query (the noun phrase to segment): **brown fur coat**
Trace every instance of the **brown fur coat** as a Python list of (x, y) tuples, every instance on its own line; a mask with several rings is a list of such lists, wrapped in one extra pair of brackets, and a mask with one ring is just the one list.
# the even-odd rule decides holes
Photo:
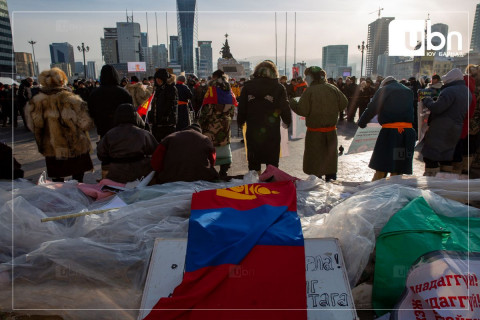
[(25, 115), (28, 128), (34, 133), (39, 152), (46, 157), (55, 157), (59, 159), (73, 158), (91, 151), (91, 143), (88, 134), (88, 130), (93, 127), (93, 123), (88, 113), (87, 104), (80, 97), (65, 89), (61, 88), (45, 89), (28, 102), (25, 108)]
[(140, 82), (133, 84), (127, 84), (125, 88), (130, 94), (132, 96), (133, 102), (134, 107), (136, 108), (143, 104), (145, 101), (149, 99), (153, 92), (153, 87), (149, 86), (145, 88), (143, 84)]

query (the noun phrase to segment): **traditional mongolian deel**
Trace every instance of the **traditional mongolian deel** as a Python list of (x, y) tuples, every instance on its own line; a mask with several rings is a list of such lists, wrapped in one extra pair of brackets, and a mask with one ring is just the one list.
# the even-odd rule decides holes
[[(307, 319), (305, 287), (305, 262), (304, 241), (299, 218), (296, 212), (296, 193), (293, 181), (264, 184), (253, 184), (224, 189), (208, 190), (193, 194), (185, 270), (183, 281), (174, 291), (170, 298), (161, 298), (145, 319)], [(283, 263), (276, 263), (281, 256)]]

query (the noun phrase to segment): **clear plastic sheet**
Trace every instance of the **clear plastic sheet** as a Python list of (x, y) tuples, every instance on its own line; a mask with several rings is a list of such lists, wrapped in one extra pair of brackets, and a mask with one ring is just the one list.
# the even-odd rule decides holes
[(449, 199), (444, 198), (430, 191), (412, 188), (396, 184), (386, 184), (369, 188), (357, 193), (337, 205), (327, 214), (303, 218), (302, 223), (305, 238), (335, 237), (339, 239), (344, 257), (350, 283), (352, 287), (356, 285), (369, 261), (370, 256), (374, 249), (376, 238), (390, 218), (394, 214), (416, 197), (423, 196), (435, 212), (447, 216), (456, 217), (463, 216), (480, 217), (480, 210)]
[[(127, 191), (117, 194), (128, 205), (102, 214), (88, 215), (72, 219), (41, 223), (40, 218), (97, 209), (105, 205), (110, 199), (95, 203), (76, 189), (74, 184), (57, 184), (49, 183), (37, 186), (22, 181), (16, 183), (12, 193), (11, 183), (0, 183), (0, 198), (6, 200), (0, 208), (0, 301), (0, 310), (12, 310), (12, 277), (14, 290), (13, 295), (15, 309), (76, 309), (72, 310), (47, 310), (23, 311), (27, 313), (59, 315), (67, 319), (136, 319), (140, 303), (151, 253), (155, 238), (187, 238), (192, 193), (204, 190), (229, 187), (258, 182), (258, 175), (253, 171), (242, 180), (233, 180), (227, 183), (214, 183), (199, 181), (190, 183), (178, 182)], [(335, 237), (340, 239), (351, 283), (355, 284), (367, 263), (375, 244), (375, 236), (392, 215), (415, 197), (423, 195), (435, 211), (448, 215), (465, 215), (467, 206), (445, 199), (431, 192), (397, 185), (376, 186), (353, 195), (357, 188), (328, 183), (312, 176), (305, 180), (297, 182), (297, 206), (306, 238)], [(480, 214), (471, 209), (470, 214)], [(12, 222), (14, 242), (12, 247)], [(13, 268), (11, 259), (14, 255)]]
[[(37, 186), (26, 184), (12, 192), (0, 189), (0, 195), (8, 200), (0, 209), (0, 242), (8, 245), (0, 247), (0, 287), (10, 289), (14, 278), (14, 309), (76, 309), (72, 310), (36, 310), (28, 313), (58, 315), (68, 319), (110, 319), (115, 317), (123, 319), (135, 319), (139, 308), (150, 257), (155, 238), (187, 238), (192, 193), (204, 190), (229, 187), (258, 182), (258, 175), (252, 171), (244, 180), (233, 180), (227, 183), (214, 183), (199, 181), (190, 183), (178, 182), (127, 191), (117, 194), (128, 206), (97, 215), (88, 215), (72, 219), (67, 224), (64, 220), (41, 223), (40, 218), (97, 209), (108, 203), (109, 198), (99, 202), (92, 202), (82, 194), (78, 194), (74, 184), (58, 184), (48, 183)], [(298, 213), (301, 217), (314, 216), (318, 213), (327, 212), (342, 199), (341, 192), (343, 188), (312, 177), (307, 180), (297, 182)], [(0, 310), (10, 310), (12, 293), (8, 290), (0, 290)], [(12, 247), (12, 217), (14, 230), (14, 269), (11, 262)], [(91, 311), (79, 309), (110, 309)]]

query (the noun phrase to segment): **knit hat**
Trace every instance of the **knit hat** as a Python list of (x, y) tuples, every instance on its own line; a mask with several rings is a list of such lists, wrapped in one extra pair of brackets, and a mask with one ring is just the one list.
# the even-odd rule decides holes
[(184, 83), (186, 80), (185, 76), (183, 75), (181, 75), (177, 77), (177, 81), (180, 82)]
[(462, 71), (458, 68), (453, 68), (455, 69), (450, 70), (447, 74), (442, 76), (441, 78), (444, 84), (447, 84), (455, 81), (462, 80), (463, 80), (463, 75)]
[(171, 77), (170, 73), (165, 69), (162, 68), (157, 70), (154, 76), (154, 78), (158, 78), (162, 80), (164, 82), (166, 82), (167, 79)]

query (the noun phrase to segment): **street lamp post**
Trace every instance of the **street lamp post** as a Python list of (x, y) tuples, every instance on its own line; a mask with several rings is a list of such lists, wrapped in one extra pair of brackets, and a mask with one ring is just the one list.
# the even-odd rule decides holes
[(361, 61), (361, 71), (360, 78), (362, 78), (363, 70), (363, 64), (364, 52), (366, 48), (368, 51), (368, 45), (369, 44), (365, 45), (365, 40), (364, 42), (363, 40), (361, 45), (358, 45), (358, 50), (361, 51), (362, 56)]
[(33, 76), (36, 77), (36, 61), (35, 57), (34, 46), (36, 43), (36, 41), (31, 40), (27, 42), (30, 44), (31, 44), (32, 48), (33, 60)]
[(78, 51), (82, 52), (83, 54), (84, 70), (84, 75), (85, 79), (87, 78), (86, 67), (85, 52), (87, 52), (89, 51), (89, 47), (87, 45), (85, 48), (83, 41), (81, 44), (81, 48), (80, 46), (77, 46)]

